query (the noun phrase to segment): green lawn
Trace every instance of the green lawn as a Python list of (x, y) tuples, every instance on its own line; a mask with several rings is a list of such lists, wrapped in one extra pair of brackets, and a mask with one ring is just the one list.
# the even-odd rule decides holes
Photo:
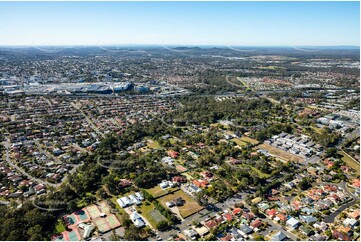
[(179, 188), (178, 187), (163, 189), (158, 185), (150, 189), (146, 189), (147, 192), (151, 194), (154, 198), (157, 198), (169, 193), (171, 193), (179, 190)]
[(243, 147), (247, 145), (248, 144), (244, 142), (238, 138), (234, 138), (230, 140), (234, 142), (237, 144), (237, 145)]
[(315, 127), (311, 126), (308, 126), (316, 132), (316, 133), (321, 134), (322, 130), (322, 128)]
[(65, 224), (64, 223), (62, 219), (59, 219), (55, 227), (57, 233), (59, 233), (59, 234), (66, 230)]
[(262, 178), (268, 179), (270, 176), (270, 174), (268, 174), (264, 173), (256, 168), (246, 164), (243, 164), (239, 166), (246, 167), (247, 167), (251, 169), (256, 172), (257, 172), (257, 173), (261, 179)]
[(246, 136), (244, 136), (239, 139), (244, 142), (248, 142), (255, 145), (259, 144), (259, 141)]
[[(150, 223), (153, 228), (156, 228), (158, 223), (157, 223), (151, 215), (151, 212), (156, 209), (152, 202), (148, 205), (144, 204), (146, 203), (144, 201), (142, 205), (137, 207), (137, 211), (139, 211), (141, 215), (145, 217), (146, 220)], [(164, 221), (167, 221), (165, 217), (163, 215), (159, 215), (164, 218)]]
[(341, 158), (342, 162), (343, 160), (347, 165), (348, 166), (355, 170), (357, 175), (360, 175), (360, 165), (356, 162), (344, 152), (342, 151), (340, 151), (336, 152), (344, 157)]
[(150, 149), (156, 149), (160, 148), (160, 145), (158, 141), (148, 140), (148, 144), (147, 144)]

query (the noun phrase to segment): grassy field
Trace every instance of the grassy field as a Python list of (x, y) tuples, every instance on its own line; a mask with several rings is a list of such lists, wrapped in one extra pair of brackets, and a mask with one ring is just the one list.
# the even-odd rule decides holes
[(178, 207), (180, 215), (184, 218), (185, 218), (203, 209), (195, 200), (181, 190), (180, 190), (172, 194), (170, 194), (161, 198), (158, 199), (158, 200), (163, 206), (168, 207), (164, 204), (167, 202), (172, 201), (180, 197), (184, 200), (185, 200), (185, 204), (182, 206)]
[(59, 219), (55, 227), (57, 233), (59, 233), (59, 234), (66, 230), (65, 225), (62, 219)]
[(346, 162), (347, 166), (348, 166), (355, 170), (357, 175), (360, 175), (360, 165), (356, 162), (343, 151), (338, 151), (337, 153), (343, 156), (341, 159), (342, 161)]
[(238, 146), (243, 147), (247, 145), (248, 144), (244, 142), (238, 138), (233, 138), (231, 141), (235, 142)]
[(310, 128), (314, 130), (316, 133), (321, 134), (322, 128), (314, 127), (310, 126)]
[(152, 214), (156, 214), (154, 212), (155, 209), (157, 212), (157, 220), (162, 220), (167, 221), (167, 220), (163, 215), (162, 216), (158, 210), (157, 211), (155, 207), (152, 202), (148, 205), (147, 206), (144, 202), (142, 205), (137, 207), (137, 209), (140, 213), (143, 217), (144, 216), (154, 229), (155, 228), (156, 228), (159, 221), (157, 222), (155, 218), (153, 218)]
[(256, 140), (246, 136), (244, 136), (239, 139), (244, 142), (248, 142), (255, 145), (259, 144), (259, 141)]
[(148, 148), (152, 149), (156, 149), (160, 148), (160, 145), (158, 141), (148, 140), (148, 143), (147, 144)]
[(253, 170), (253, 171), (257, 172), (257, 173), (261, 179), (262, 178), (268, 179), (270, 176), (270, 174), (268, 174), (264, 173), (256, 168), (249, 165), (243, 164), (239, 166), (243, 167), (247, 167)]
[(279, 158), (286, 161), (294, 161), (299, 162), (303, 160), (301, 157), (297, 156), (282, 150), (267, 144), (262, 144), (257, 147), (268, 151), (269, 153), (277, 158)]
[(180, 189), (177, 187), (173, 188), (169, 188), (164, 190), (159, 186), (158, 185), (154, 187), (149, 189), (146, 189), (147, 192), (151, 194), (154, 198), (157, 198), (166, 194), (178, 191)]

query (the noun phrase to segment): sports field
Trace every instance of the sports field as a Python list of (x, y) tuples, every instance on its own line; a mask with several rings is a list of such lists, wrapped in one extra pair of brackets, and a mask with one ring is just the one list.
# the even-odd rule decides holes
[(91, 218), (93, 219), (99, 217), (101, 212), (100, 211), (97, 206), (93, 204), (94, 205), (90, 205), (85, 208), (88, 212)]
[(107, 221), (111, 229), (117, 228), (117, 227), (121, 226), (121, 224), (119, 220), (118, 219), (115, 214), (108, 214), (106, 218)]
[(154, 203), (151, 203), (147, 205), (143, 203), (142, 205), (138, 207), (139, 210), (141, 215), (148, 221), (153, 228), (156, 228), (158, 223), (161, 221), (167, 221), (167, 219), (157, 210), (153, 204)]
[(106, 219), (105, 218), (101, 218), (99, 217), (92, 220), (92, 221), (95, 225), (98, 228), (99, 232), (104, 233), (110, 230), (111, 229)]

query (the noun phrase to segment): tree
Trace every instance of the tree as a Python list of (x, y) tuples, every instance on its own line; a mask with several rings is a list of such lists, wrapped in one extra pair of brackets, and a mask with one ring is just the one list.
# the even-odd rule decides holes
[(39, 225), (35, 225), (34, 227), (30, 227), (27, 232), (28, 237), (29, 235), (29, 240), (32, 241), (39, 241), (44, 240), (43, 236), (42, 235), (42, 227)]
[(252, 206), (251, 208), (251, 212), (256, 215), (260, 214), (259, 213), (259, 209), (255, 206)]
[(77, 204), (75, 200), (70, 200), (68, 203), (68, 208), (70, 211), (74, 211), (78, 210), (78, 208)]
[(169, 227), (169, 223), (167, 221), (163, 220), (159, 222), (156, 226), (157, 229), (161, 231), (165, 230)]
[(130, 241), (138, 241), (142, 240), (142, 237), (140, 235), (140, 230), (137, 228), (132, 224), (125, 230), (125, 232), (124, 239)]
[(298, 185), (301, 190), (307, 190), (310, 186), (311, 188), (311, 183), (309, 179), (307, 178), (303, 178)]

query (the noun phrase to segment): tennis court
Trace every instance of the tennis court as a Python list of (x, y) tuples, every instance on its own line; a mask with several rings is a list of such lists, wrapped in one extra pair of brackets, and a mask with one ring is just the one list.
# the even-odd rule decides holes
[(106, 201), (103, 201), (99, 203), (98, 206), (99, 210), (103, 213), (109, 214), (110, 212), (110, 208)]
[(77, 215), (78, 215), (81, 221), (85, 221), (88, 220), (88, 217), (85, 211), (84, 210), (80, 210), (74, 213)]
[(85, 208), (88, 212), (91, 218), (94, 219), (100, 216), (100, 212), (97, 206), (95, 205), (92, 205), (88, 206)]
[(69, 241), (79, 241), (81, 238), (78, 237), (78, 235), (75, 230), (70, 231), (72, 232), (68, 232), (68, 235)]
[(111, 229), (106, 219), (105, 218), (101, 218), (99, 217), (95, 219), (94, 218), (93, 222), (96, 226), (98, 228), (99, 232), (104, 233), (110, 230), (111, 230)]
[(68, 215), (65, 216), (65, 221), (67, 225), (72, 225), (76, 223), (77, 221), (74, 215), (72, 214)]
[(155, 209), (151, 211), (150, 210), (149, 214), (157, 224), (161, 222), (162, 221), (167, 221), (167, 219), (157, 210)]
[(117, 218), (116, 215), (112, 214), (110, 214), (104, 219), (106, 219), (111, 229), (117, 228), (117, 227), (121, 226), (121, 224)]
[(80, 241), (81, 239), (77, 232), (74, 230), (70, 231), (69, 233), (69, 231), (65, 231), (61, 234), (63, 235), (61, 240), (62, 241)]

